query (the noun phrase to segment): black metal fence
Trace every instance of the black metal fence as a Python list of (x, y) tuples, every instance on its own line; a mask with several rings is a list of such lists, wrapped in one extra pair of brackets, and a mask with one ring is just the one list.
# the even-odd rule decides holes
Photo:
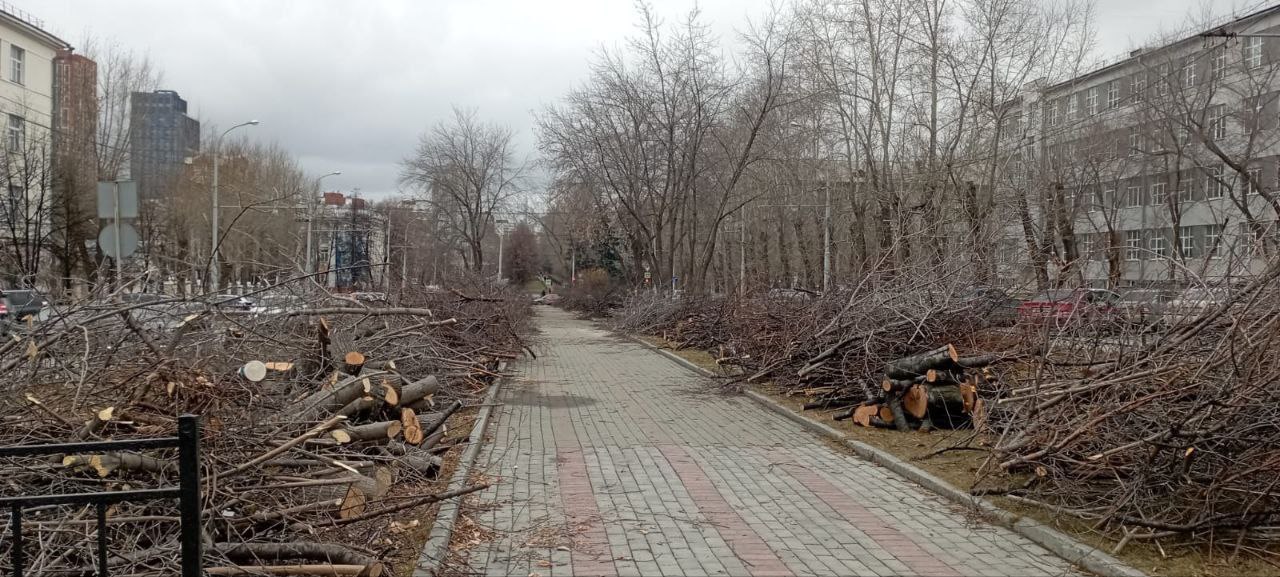
[(8, 497), (0, 498), (0, 508), (10, 508), (10, 533), (13, 576), (22, 577), (24, 570), (22, 512), (24, 508), (54, 505), (95, 505), (97, 516), (97, 569), (99, 577), (107, 577), (107, 507), (114, 503), (169, 499), (178, 499), (180, 511), (181, 577), (201, 577), (201, 516), (199, 450), (200, 433), (198, 416), (184, 415), (178, 418), (178, 435), (174, 437), (113, 441), (87, 442), (0, 447), (0, 457), (17, 457), (166, 448), (178, 448), (179, 486), (153, 489)]

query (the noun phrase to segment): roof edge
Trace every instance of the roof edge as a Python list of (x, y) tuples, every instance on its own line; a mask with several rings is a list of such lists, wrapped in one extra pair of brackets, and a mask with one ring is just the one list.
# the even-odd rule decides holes
[(53, 34), (41, 28), (6, 10), (3, 4), (0, 4), (0, 19), (8, 22), (21, 29), (44, 43), (48, 46), (55, 49), (72, 50), (73, 48), (70, 44)]

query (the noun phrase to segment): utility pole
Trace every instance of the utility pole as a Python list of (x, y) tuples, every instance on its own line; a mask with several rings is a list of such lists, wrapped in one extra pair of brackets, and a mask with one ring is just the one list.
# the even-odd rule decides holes
[(315, 206), (318, 201), (315, 195), (324, 195), (321, 188), (321, 181), (330, 176), (342, 175), (342, 171), (335, 171), (318, 177), (315, 182), (315, 194), (311, 194), (312, 198), (308, 199), (306, 204), (308, 212), (306, 227), (305, 260), (304, 273), (309, 276), (315, 273), (315, 265), (313, 253), (313, 221), (316, 216)]
[(746, 271), (745, 266), (746, 228), (745, 207), (743, 207), (744, 212), (740, 220), (740, 257), (739, 286), (740, 294), (745, 294), (746, 290)]
[(495, 222), (496, 228), (499, 235), (499, 248), (497, 268), (497, 276), (500, 281), (502, 279), (503, 253), (503, 248), (505, 233), (505, 229), (508, 222), (506, 219), (497, 219)]
[(246, 126), (254, 126), (259, 124), (259, 120), (252, 120), (231, 127), (222, 133), (214, 143), (213, 160), (211, 220), (211, 246), (209, 279), (212, 287), (206, 287), (206, 293), (211, 288), (213, 293), (217, 292), (220, 286), (220, 273), (218, 260), (219, 212), (218, 186), (219, 182), (219, 158), (221, 142), (226, 135), (235, 129)]

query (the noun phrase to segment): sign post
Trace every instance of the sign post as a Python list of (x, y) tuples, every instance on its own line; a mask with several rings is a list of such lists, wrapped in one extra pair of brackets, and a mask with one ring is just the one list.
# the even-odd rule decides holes
[(109, 219), (111, 223), (101, 229), (98, 239), (99, 249), (114, 260), (117, 283), (123, 283), (123, 259), (136, 251), (139, 239), (136, 230), (123, 220), (138, 218), (138, 199), (136, 181), (99, 181), (98, 186), (97, 210), (99, 219)]

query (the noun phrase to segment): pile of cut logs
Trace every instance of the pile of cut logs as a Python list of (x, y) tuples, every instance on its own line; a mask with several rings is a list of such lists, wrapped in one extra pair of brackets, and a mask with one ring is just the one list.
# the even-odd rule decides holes
[[(952, 429), (973, 424), (985, 416), (984, 403), (977, 393), (980, 384), (990, 383), (995, 377), (986, 367), (1000, 358), (994, 355), (960, 357), (954, 346), (949, 344), (935, 350), (891, 362), (886, 365), (881, 385), (882, 397), (865, 400), (834, 416), (835, 420), (851, 419), (862, 426), (892, 428), (902, 431), (915, 429), (925, 431), (940, 428)], [(835, 408), (856, 403), (851, 397), (821, 402), (824, 408)]]
[[(474, 407), (502, 362), (516, 357), (523, 346), (518, 336), (528, 315), (527, 299), (495, 289), (485, 294), (472, 287), (473, 295), (423, 293), (405, 307), (369, 307), (342, 297), (307, 309), (259, 315), (210, 309), (191, 314), (177, 329), (153, 328), (132, 321), (130, 306), (91, 304), (19, 334), (0, 347), (0, 378), (6, 390), (0, 403), (0, 445), (173, 436), (178, 414), (200, 414), (202, 423), (203, 526), (206, 572), (211, 575), (390, 575), (393, 565), (414, 559), (430, 504), (483, 488), (482, 483), (449, 493), (440, 473), (470, 431), (464, 407)], [(60, 455), (55, 461), (38, 458), (0, 459), (0, 495), (78, 493), (177, 485), (176, 452), (162, 449), (100, 454)], [(178, 518), (176, 502), (112, 504), (107, 513), (111, 574), (177, 575)], [(94, 507), (60, 506), (24, 512), (26, 574), (90, 574), (97, 556)], [(11, 574), (11, 540), (0, 538), (0, 574)]]

